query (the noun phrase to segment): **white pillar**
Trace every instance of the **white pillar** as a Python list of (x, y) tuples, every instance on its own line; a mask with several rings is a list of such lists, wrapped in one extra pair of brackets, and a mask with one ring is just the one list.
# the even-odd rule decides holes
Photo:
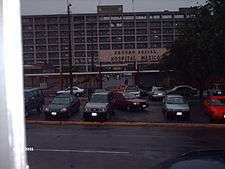
[(20, 4), (20, 0), (1, 0), (0, 21), (0, 99), (0, 151), (0, 169), (23, 169), (27, 168), (26, 164), (25, 141), (24, 105), (23, 90), (23, 81), (22, 62), (21, 27)]

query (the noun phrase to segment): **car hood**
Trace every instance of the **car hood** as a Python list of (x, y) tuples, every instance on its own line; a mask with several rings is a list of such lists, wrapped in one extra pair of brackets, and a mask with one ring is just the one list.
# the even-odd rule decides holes
[(67, 105), (54, 104), (50, 104), (52, 105), (49, 105), (49, 111), (59, 111), (64, 108), (67, 108), (69, 106)]
[(109, 103), (90, 103), (90, 102), (86, 104), (85, 107), (86, 108), (106, 108), (108, 104)]
[(211, 111), (221, 113), (225, 113), (225, 106), (211, 106)]
[(143, 99), (142, 99), (130, 99), (127, 101), (138, 103), (142, 103), (147, 101)]
[(169, 110), (182, 110), (189, 111), (190, 109), (189, 105), (187, 104), (166, 104), (166, 108)]
[(163, 91), (156, 91), (152, 93), (155, 95), (156, 95), (160, 94), (165, 95), (165, 92)]

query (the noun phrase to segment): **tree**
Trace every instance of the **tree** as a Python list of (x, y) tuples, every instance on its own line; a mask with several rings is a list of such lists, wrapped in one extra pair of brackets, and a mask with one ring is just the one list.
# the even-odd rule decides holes
[[(177, 76), (180, 81), (191, 84), (195, 83), (200, 90), (202, 95), (204, 87), (207, 83), (208, 77), (224, 73), (225, 54), (224, 51), (225, 46), (224, 43), (224, 28), (224, 17), (225, 5), (223, 6), (223, 10), (221, 10), (221, 6), (217, 4), (217, 0), (209, 0), (206, 5), (197, 8), (194, 19), (187, 22), (180, 30), (183, 36), (177, 40), (173, 46), (165, 56), (162, 62), (165, 70), (174, 70), (178, 76)], [(225, 3), (221, 1), (221, 3)]]

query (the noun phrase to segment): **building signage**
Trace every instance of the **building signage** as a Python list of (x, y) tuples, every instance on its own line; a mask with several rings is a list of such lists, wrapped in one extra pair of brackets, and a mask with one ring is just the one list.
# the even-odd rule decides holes
[(151, 48), (149, 49), (140, 49), (114, 50), (100, 50), (99, 53), (99, 59), (102, 63), (103, 62), (120, 63), (133, 62), (135, 61), (153, 63), (159, 62), (159, 61), (165, 53), (168, 50), (165, 48)]

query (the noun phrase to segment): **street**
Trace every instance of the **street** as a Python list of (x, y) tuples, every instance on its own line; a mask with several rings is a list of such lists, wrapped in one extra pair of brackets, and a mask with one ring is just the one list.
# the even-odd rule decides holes
[(69, 168), (78, 169), (112, 169), (116, 168), (129, 169), (149, 169), (158, 164), (166, 160), (170, 159), (187, 152), (201, 150), (224, 149), (225, 137), (224, 129), (176, 128), (161, 128), (147, 127), (115, 126), (89, 126), (85, 125), (81, 126), (72, 126), (67, 125), (63, 126), (47, 125), (35, 125), (27, 124), (26, 130), (27, 134), (27, 148), (34, 148), (28, 152), (28, 161), (31, 169), (71, 169)]

